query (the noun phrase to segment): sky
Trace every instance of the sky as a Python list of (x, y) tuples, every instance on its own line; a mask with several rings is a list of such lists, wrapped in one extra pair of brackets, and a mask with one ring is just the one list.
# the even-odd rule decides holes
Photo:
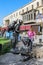
[(32, 1), (33, 0), (0, 0), (0, 26), (4, 25), (3, 24), (3, 18), (8, 15), (12, 13), (16, 10), (22, 7)]

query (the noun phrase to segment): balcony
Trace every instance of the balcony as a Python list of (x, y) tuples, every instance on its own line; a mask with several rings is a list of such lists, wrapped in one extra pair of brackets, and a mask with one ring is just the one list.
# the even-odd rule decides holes
[(23, 22), (24, 24), (29, 23), (36, 23), (36, 21), (34, 20), (31, 20)]

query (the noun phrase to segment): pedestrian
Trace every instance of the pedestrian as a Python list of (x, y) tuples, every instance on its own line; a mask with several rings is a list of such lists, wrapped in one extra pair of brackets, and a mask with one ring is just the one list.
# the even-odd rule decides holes
[(31, 26), (27, 33), (29, 38), (30, 48), (31, 52), (32, 50), (32, 48), (34, 37), (36, 35), (35, 31), (34, 31), (32, 26)]

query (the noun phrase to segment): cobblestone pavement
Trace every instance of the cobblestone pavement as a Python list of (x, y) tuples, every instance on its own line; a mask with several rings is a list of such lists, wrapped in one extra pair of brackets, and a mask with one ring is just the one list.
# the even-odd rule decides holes
[(24, 62), (19, 60), (23, 59), (24, 58), (20, 55), (15, 55), (11, 53), (7, 53), (1, 56), (0, 57), (0, 65), (43, 65), (43, 58), (37, 59), (33, 58), (29, 60)]
[[(29, 60), (24, 62), (20, 60), (24, 59), (22, 58), (24, 57), (19, 54), (20, 55), (16, 55), (11, 53), (7, 53), (5, 54), (0, 56), (0, 65), (43, 65), (43, 58), (35, 59), (37, 58), (32, 58)], [(21, 43), (19, 42), (18, 48), (19, 46), (22, 47), (22, 45), (23, 47), (22, 42)]]

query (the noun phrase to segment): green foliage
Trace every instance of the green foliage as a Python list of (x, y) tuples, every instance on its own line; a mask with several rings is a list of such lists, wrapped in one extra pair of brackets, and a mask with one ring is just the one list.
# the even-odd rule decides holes
[(9, 39), (4, 38), (0, 38), (0, 45), (2, 45), (2, 47), (0, 51), (0, 55), (1, 54), (8, 52), (11, 48), (11, 40)]

